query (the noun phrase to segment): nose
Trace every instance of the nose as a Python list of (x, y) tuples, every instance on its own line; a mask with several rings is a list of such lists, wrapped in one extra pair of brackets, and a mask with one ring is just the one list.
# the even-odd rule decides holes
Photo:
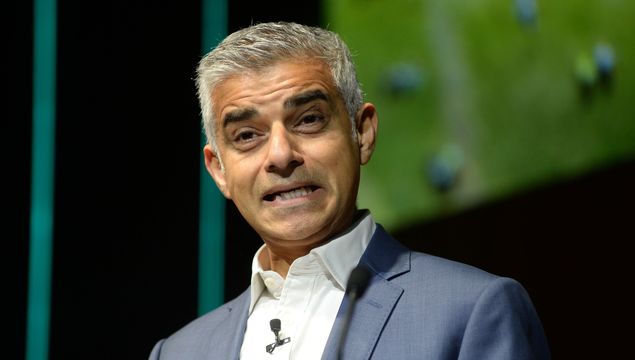
[(272, 173), (276, 173), (284, 177), (289, 176), (295, 168), (303, 164), (303, 160), (297, 148), (297, 145), (291, 137), (286, 128), (282, 125), (275, 124), (271, 130), (269, 141), (269, 147), (265, 165), (266, 170)]

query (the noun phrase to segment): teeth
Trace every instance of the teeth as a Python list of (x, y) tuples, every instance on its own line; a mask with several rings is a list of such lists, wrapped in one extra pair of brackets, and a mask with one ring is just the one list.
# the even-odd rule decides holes
[(276, 199), (287, 200), (289, 200), (308, 195), (308, 194), (312, 192), (312, 190), (308, 187), (304, 187), (296, 189), (287, 192), (283, 192), (278, 194), (276, 194)]

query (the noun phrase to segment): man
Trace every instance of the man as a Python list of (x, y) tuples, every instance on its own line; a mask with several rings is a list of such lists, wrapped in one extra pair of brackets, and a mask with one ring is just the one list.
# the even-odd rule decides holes
[[(370, 285), (357, 304), (343, 349), (343, 359), (548, 359), (549, 353), (541, 325), (525, 290), (514, 280), (495, 276), (469, 266), (410, 251), (389, 236), (367, 211), (358, 211), (355, 204), (360, 176), (360, 166), (368, 163), (374, 150), (378, 119), (374, 104), (364, 103), (348, 48), (337, 35), (329, 31), (288, 23), (267, 23), (253, 26), (232, 34), (201, 60), (198, 70), (198, 87), (208, 144), (203, 148), (207, 169), (224, 196), (234, 201), (240, 212), (265, 242), (254, 256), (251, 286), (241, 296), (196, 320), (155, 346), (150, 359), (336, 359), (348, 300), (344, 294), (349, 273), (359, 263), (371, 271)], [(270, 327), (272, 318), (281, 320), (276, 336)]]

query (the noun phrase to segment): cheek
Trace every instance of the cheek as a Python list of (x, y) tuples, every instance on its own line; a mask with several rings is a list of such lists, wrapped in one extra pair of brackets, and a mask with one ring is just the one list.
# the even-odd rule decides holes
[(348, 145), (348, 142), (339, 142), (327, 147), (322, 155), (322, 159), (321, 164), (331, 183), (336, 186), (339, 192), (343, 192), (354, 191), (355, 182), (358, 177), (360, 164), (354, 148)]
[(227, 188), (232, 194), (233, 201), (244, 202), (245, 195), (250, 194), (256, 177), (256, 172), (249, 165), (249, 161), (244, 159), (242, 160), (237, 160), (231, 159), (232, 167), (226, 167), (226, 176)]

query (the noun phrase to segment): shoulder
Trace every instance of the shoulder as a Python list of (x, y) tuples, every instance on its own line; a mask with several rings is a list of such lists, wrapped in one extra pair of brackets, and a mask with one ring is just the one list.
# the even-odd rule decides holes
[(208, 313), (192, 321), (165, 339), (160, 341), (155, 347), (152, 359), (158, 359), (160, 354), (161, 359), (181, 358), (185, 356), (193, 359), (197, 358), (198, 354), (209, 353), (207, 348), (227, 343), (228, 339), (236, 332), (238, 327), (242, 326), (244, 321), (240, 320), (247, 315), (247, 310), (249, 302), (249, 288), (238, 297)]
[(408, 319), (415, 318), (428, 325), (421, 325), (415, 321), (412, 332), (422, 334), (424, 330), (418, 331), (420, 326), (436, 329), (435, 334), (442, 333), (449, 334), (446, 340), (446, 349), (456, 349), (465, 359), (549, 359), (549, 349), (542, 325), (530, 298), (523, 286), (514, 279), (495, 275), (469, 265), (421, 253), (411, 252), (411, 271), (392, 280), (403, 288), (402, 298), (395, 310), (401, 325), (407, 323)]
[(482, 294), (489, 289), (493, 292), (498, 291), (507, 291), (508, 286), (520, 285), (512, 279), (502, 277), (495, 275), (473, 266), (424, 253), (410, 251), (410, 267), (409, 271), (391, 280), (392, 283), (404, 289), (404, 296), (414, 302), (425, 301), (430, 308), (449, 308), (456, 312), (459, 308), (466, 317), (471, 312), (471, 308), (477, 303)]
[(469, 307), (492, 300), (513, 305), (517, 305), (530, 303), (529, 296), (523, 286), (515, 279), (491, 273), (471, 265), (420, 252), (410, 251), (410, 272), (394, 280), (402, 286), (422, 296), (431, 294), (436, 297), (452, 303), (461, 303)]
[(365, 260), (375, 271), (380, 276), (404, 290), (403, 297), (405, 304), (417, 307), (423, 300), (427, 308), (436, 310), (449, 309), (454, 313), (462, 315), (466, 319), (474, 308), (479, 302), (489, 298), (501, 296), (524, 303), (528, 298), (522, 286), (515, 280), (493, 274), (471, 265), (408, 249), (391, 236), (379, 226), (365, 256)]
[(500, 277), (476, 267), (425, 253), (410, 250), (394, 238), (379, 225), (363, 257), (363, 262), (369, 265), (378, 274), (388, 280), (405, 288), (413, 287), (418, 288), (427, 293), (436, 288), (441, 291), (481, 292), (490, 282)]
[(418, 278), (422, 278), (431, 283), (437, 283), (452, 284), (463, 287), (464, 286), (480, 288), (492, 281), (501, 277), (471, 265), (424, 253), (412, 251), (410, 252), (411, 266), (411, 274)]
[[(549, 351), (540, 322), (527, 293), (519, 283), (513, 279), (499, 276), (470, 265), (420, 252), (410, 251), (379, 226), (360, 261), (373, 272), (373, 278), (365, 296), (369, 305), (378, 304), (390, 310), (390, 317), (383, 325), (381, 337), (374, 351), (376, 358), (388, 358), (406, 348), (412, 349), (411, 353), (428, 354), (433, 358), (488, 359), (549, 359)], [(377, 305), (367, 312), (367, 317), (378, 317)]]

